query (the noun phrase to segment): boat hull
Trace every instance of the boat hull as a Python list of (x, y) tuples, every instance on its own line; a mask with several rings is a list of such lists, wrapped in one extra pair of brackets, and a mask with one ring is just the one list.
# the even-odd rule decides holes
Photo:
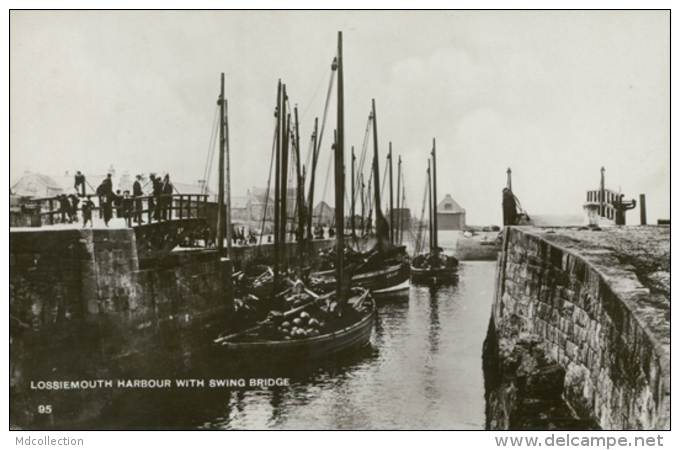
[(300, 339), (275, 341), (231, 342), (222, 343), (221, 348), (228, 356), (230, 363), (237, 365), (256, 363), (273, 364), (279, 362), (284, 362), (321, 359), (337, 354), (360, 348), (369, 344), (373, 326), (377, 314), (374, 300), (367, 301), (368, 310), (359, 321), (336, 331), (317, 336)]
[(455, 281), (457, 274), (457, 267), (437, 268), (421, 268), (411, 267), (411, 271), (410, 274), (412, 283), (429, 283), (446, 282)]
[[(352, 277), (352, 285), (355, 287), (361, 287), (367, 289), (373, 293), (395, 287), (409, 280), (410, 266), (408, 262), (388, 267), (382, 270), (357, 274)], [(313, 286), (325, 292), (333, 291), (336, 286), (336, 280), (332, 277), (331, 272), (321, 272), (313, 275), (321, 279), (321, 281)]]

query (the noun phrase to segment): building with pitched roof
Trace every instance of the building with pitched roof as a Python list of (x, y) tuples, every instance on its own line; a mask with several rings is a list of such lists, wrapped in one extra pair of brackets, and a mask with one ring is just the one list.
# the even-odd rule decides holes
[(438, 204), (436, 209), (437, 213), (437, 224), (439, 230), (461, 230), (465, 225), (465, 218), (466, 214), (465, 209), (460, 206), (449, 194), (446, 194), (445, 198)]

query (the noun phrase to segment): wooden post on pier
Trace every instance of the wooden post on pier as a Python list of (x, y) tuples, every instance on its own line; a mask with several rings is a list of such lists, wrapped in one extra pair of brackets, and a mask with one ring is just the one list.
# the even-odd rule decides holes
[(646, 215), (646, 195), (644, 194), (640, 194), (639, 198), (640, 202), (640, 225), (645, 225), (647, 224)]

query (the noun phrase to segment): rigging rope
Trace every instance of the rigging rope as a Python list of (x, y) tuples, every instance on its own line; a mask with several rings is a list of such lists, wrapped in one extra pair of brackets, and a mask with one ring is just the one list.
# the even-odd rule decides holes
[(260, 236), (258, 247), (258, 255), (259, 255), (261, 244), (262, 246), (262, 239), (264, 235), (266, 221), (268, 209), (268, 203), (270, 196), (270, 187), (274, 161), (275, 161), (275, 148), (278, 129), (278, 125), (275, 127), (272, 146), (272, 154), (270, 164), (269, 174), (267, 184), (262, 221)]
[(418, 232), (416, 238), (416, 249), (415, 254), (419, 254), (423, 247), (423, 241), (425, 237), (423, 224), (424, 218), (425, 209), (427, 200), (427, 196), (429, 184), (429, 178), (425, 185), (425, 191), (423, 197), (423, 203), (420, 220), (418, 223)]
[(214, 158), (216, 138), (217, 134), (218, 119), (219, 105), (216, 105), (214, 115), (213, 123), (208, 150), (208, 155), (206, 160), (206, 164), (203, 177), (204, 183), (201, 190), (201, 194), (206, 193), (209, 182), (210, 176), (211, 171), (212, 173), (212, 166)]

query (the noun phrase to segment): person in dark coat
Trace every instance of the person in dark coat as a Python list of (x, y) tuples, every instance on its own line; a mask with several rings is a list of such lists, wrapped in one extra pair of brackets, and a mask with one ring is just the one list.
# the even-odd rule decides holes
[(102, 197), (103, 203), (100, 203), (100, 206), (103, 212), (103, 218), (106, 226), (108, 227), (109, 222), (112, 218), (113, 214), (113, 201), (116, 194), (110, 193), (107, 195)]
[(161, 202), (162, 202), (161, 196), (163, 191), (163, 184), (160, 178), (155, 176), (151, 177), (153, 189), (153, 194), (155, 205), (153, 214), (153, 218), (158, 222), (161, 218), (161, 210), (162, 206)]
[(61, 219), (61, 223), (71, 222), (71, 218), (72, 214), (71, 209), (71, 204), (68, 198), (65, 194), (61, 194), (57, 196), (60, 207)]
[(129, 196), (130, 192), (127, 190), (123, 192), (123, 196), (121, 202), (122, 206), (121, 206), (123, 217), (125, 218), (126, 226), (131, 227), (132, 226), (133, 204), (133, 199)]
[(81, 196), (85, 196), (85, 187), (86, 179), (84, 175), (79, 171), (77, 171), (74, 178), (74, 187), (77, 193), (78, 193), (80, 187), (80, 194)]
[[(113, 188), (112, 175), (109, 173), (105, 179), (101, 183), (97, 188), (96, 193), (99, 198), (99, 203), (100, 207), (105, 203), (109, 200), (109, 196), (113, 193)], [(104, 209), (100, 208), (100, 218), (104, 218)]]
[(82, 206), (83, 222), (83, 229), (89, 220), (91, 227), (93, 226), (92, 215), (92, 211), (95, 207), (94, 203), (91, 200), (90, 196), (86, 196)]
[(116, 217), (119, 218), (124, 218), (123, 203), (123, 196), (121, 192), (121, 190), (117, 190), (115, 194), (112, 195), (112, 200), (113, 205), (116, 209)]
[[(133, 214), (135, 223), (143, 224), (144, 223), (141, 212), (143, 209), (142, 200), (137, 198), (134, 202), (134, 212)], [(141, 175), (137, 175), (134, 183), (133, 184), (133, 197), (138, 198), (144, 196), (141, 184)]]
[(503, 190), (502, 202), (504, 226), (507, 225), (515, 225), (517, 222), (517, 207), (514, 195), (510, 189), (506, 187)]
[(162, 196), (163, 194), (162, 203), (162, 219), (167, 220), (171, 218), (172, 214), (171, 208), (172, 204), (173, 186), (170, 180), (169, 174), (166, 174), (163, 181), (162, 190)]

